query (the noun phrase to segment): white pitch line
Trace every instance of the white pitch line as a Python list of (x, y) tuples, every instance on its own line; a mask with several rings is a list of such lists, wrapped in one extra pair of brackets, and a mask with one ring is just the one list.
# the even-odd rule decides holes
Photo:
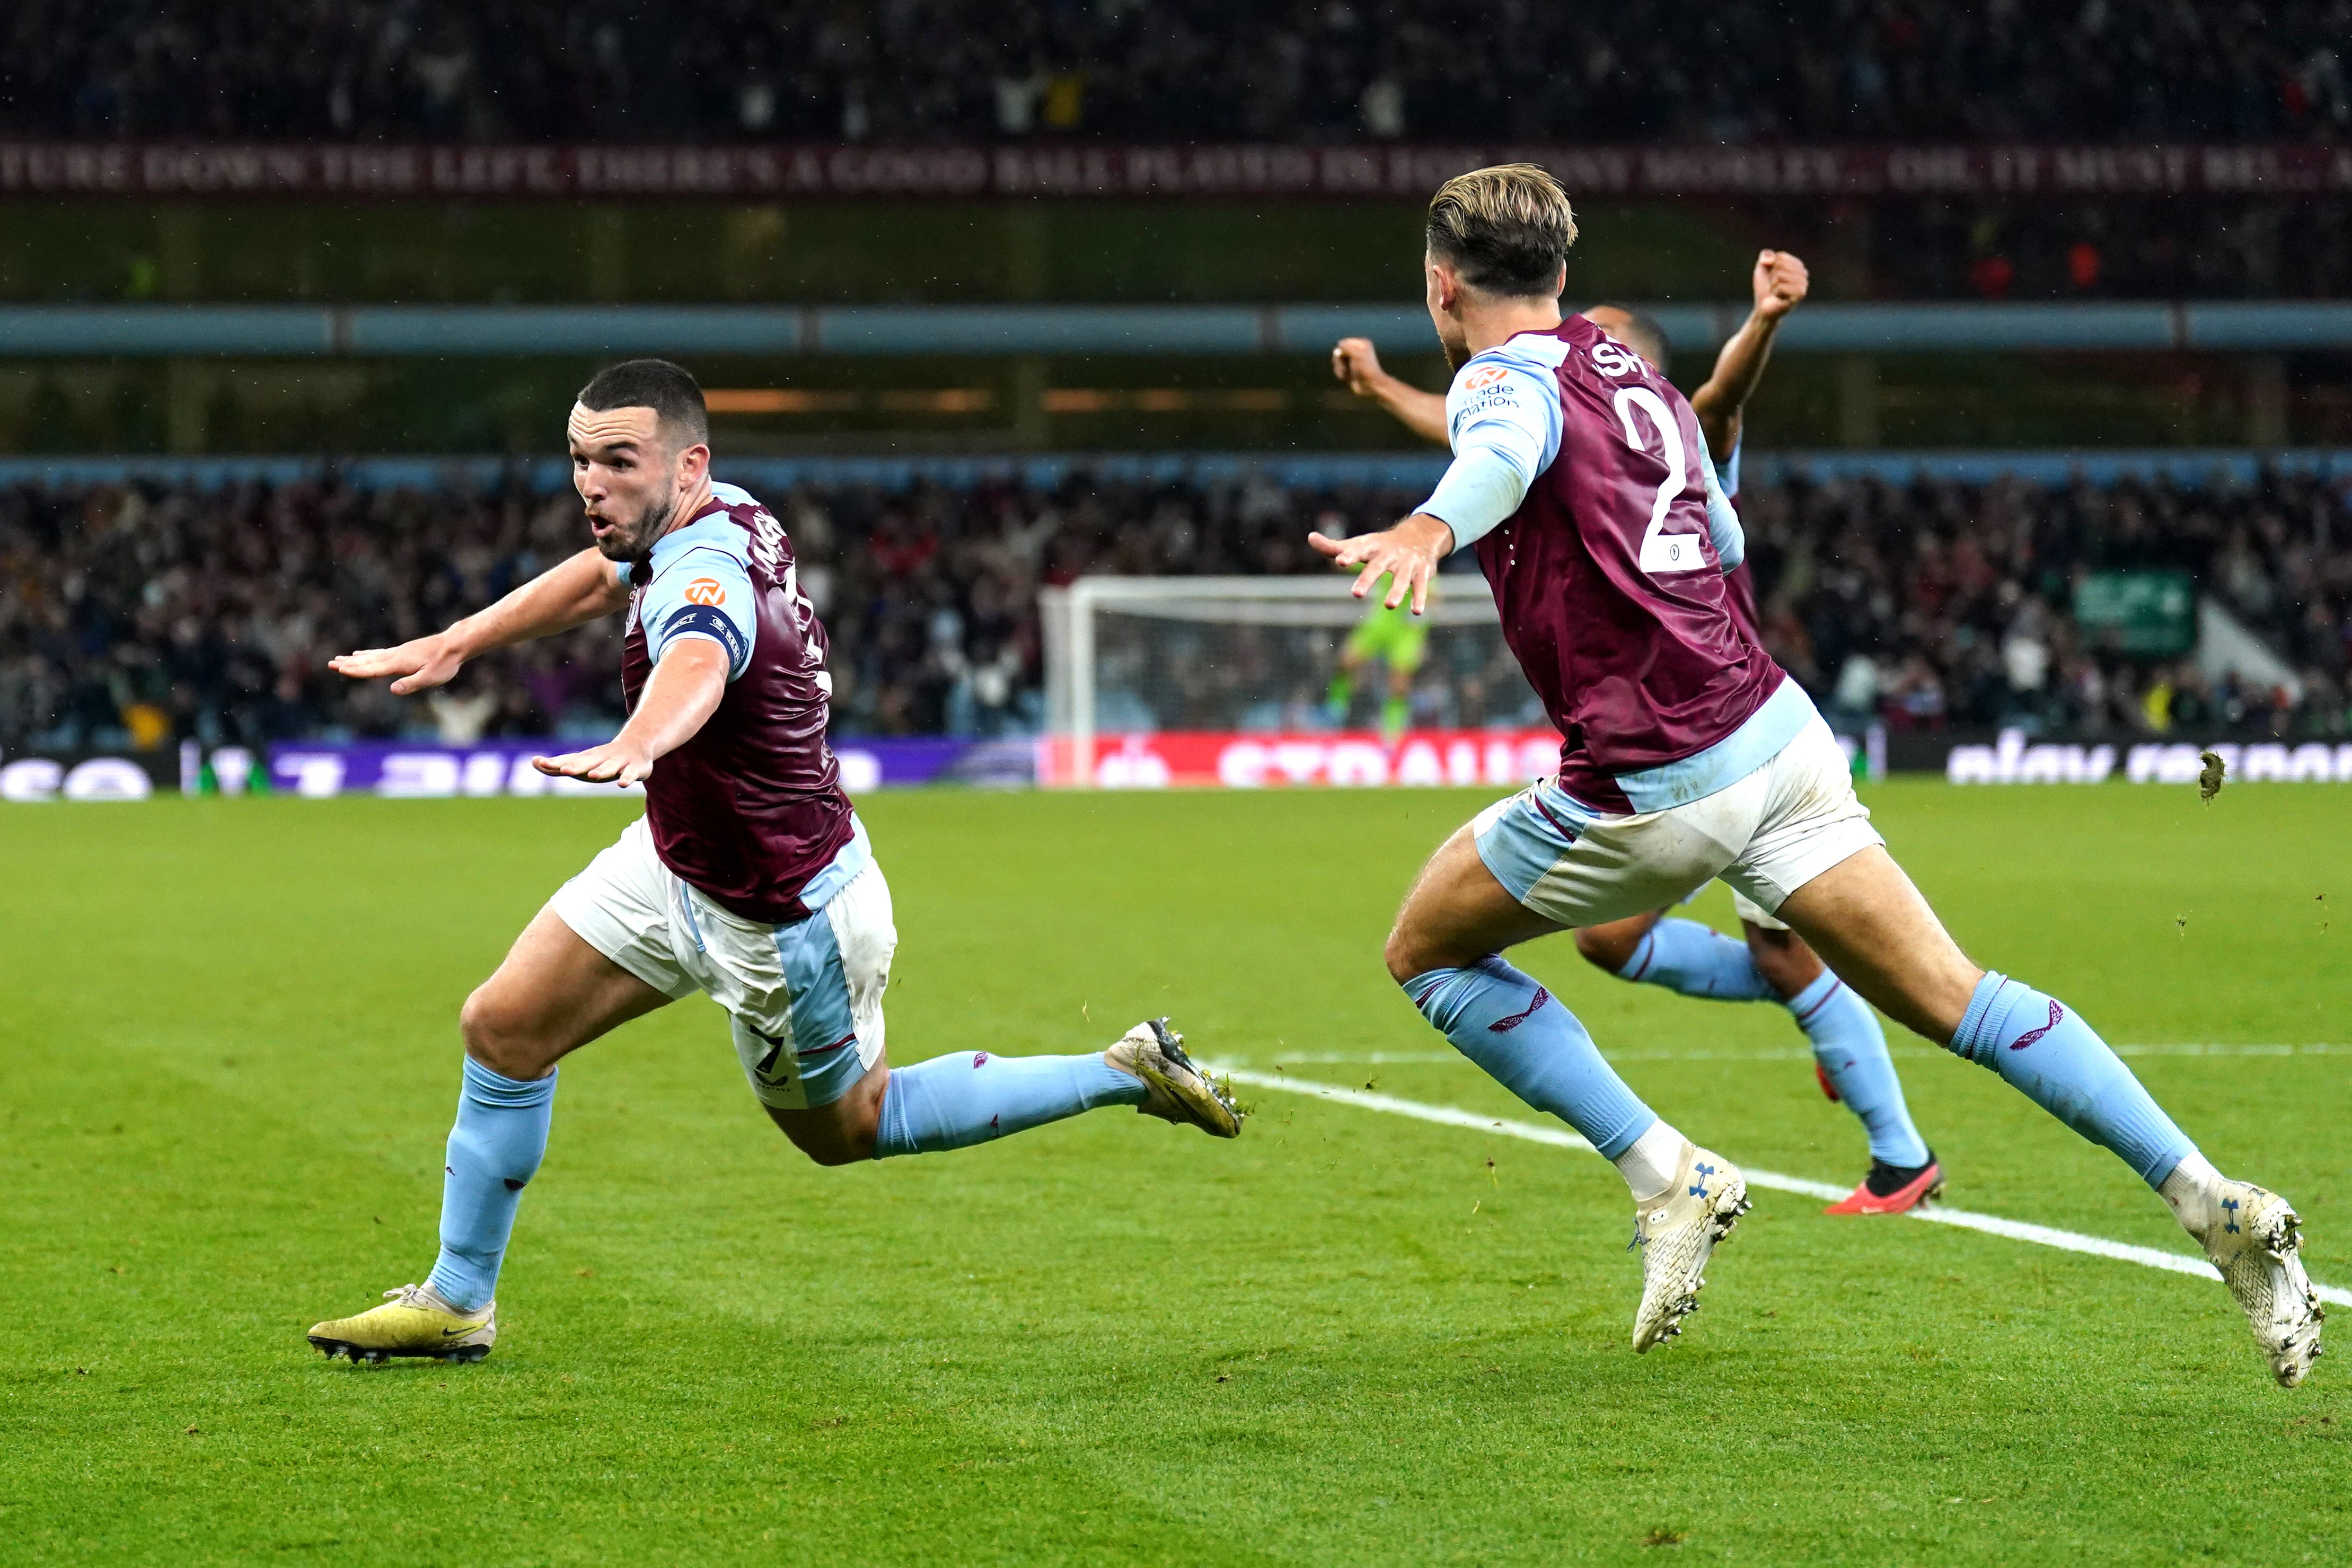
[[(1281, 1075), (1219, 1066), (1212, 1069), (1242, 1083), (1334, 1100), (1365, 1110), (1386, 1112), (1433, 1123), (1501, 1134), (1524, 1141), (1592, 1152), (1591, 1142), (1569, 1131)], [(1934, 1205), (1909, 1210), (1907, 1217), (2219, 1281), (2218, 1270), (2200, 1258), (2025, 1222)], [(1750, 1185), (1834, 1202), (1846, 1196), (1851, 1189), (1743, 1165), (1741, 1172)], [(2315, 1285), (2320, 1299), (2333, 1304), (2352, 1306), (2352, 1291)]]
[[(2118, 1056), (2195, 1058), (2287, 1057), (2348, 1053), (2352, 1047), (2342, 1044), (2126, 1044), (2111, 1047)], [(1811, 1061), (1813, 1053), (1804, 1047), (1788, 1047), (1732, 1050), (1675, 1048), (1612, 1050), (1608, 1057), (1612, 1062)], [(1277, 1066), (1453, 1064), (1462, 1058), (1453, 1050), (1425, 1052), (1360, 1050), (1353, 1052), (1283, 1052), (1263, 1059)], [(1924, 1059), (1948, 1056), (1950, 1052), (1921, 1043), (1893, 1043), (1891, 1048), (1898, 1055)]]

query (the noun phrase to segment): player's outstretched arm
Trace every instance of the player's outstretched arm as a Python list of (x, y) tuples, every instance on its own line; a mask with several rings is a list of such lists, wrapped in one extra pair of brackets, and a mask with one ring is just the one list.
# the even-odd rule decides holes
[(487, 608), (441, 631), (393, 647), (362, 650), (331, 658), (329, 668), (358, 680), (395, 676), (390, 689), (394, 695), (406, 695), (447, 683), (468, 660), (490, 650), (568, 629), (625, 606), (629, 589), (616, 579), (613, 563), (590, 547), (514, 590)]
[(1354, 337), (1340, 340), (1332, 352), (1333, 374), (1358, 396), (1371, 399), (1421, 438), (1441, 446), (1449, 444), (1445, 395), (1416, 388), (1382, 370), (1374, 346), (1369, 339)]
[(659, 659), (629, 721), (613, 741), (577, 752), (532, 759), (541, 773), (627, 786), (646, 779), (660, 758), (690, 740), (716, 710), (726, 692), (730, 665), (728, 651), (709, 637), (678, 638)]
[(1416, 513), (1389, 530), (1337, 541), (1318, 533), (1308, 535), (1311, 546), (1340, 567), (1361, 566), (1351, 591), (1359, 599), (1367, 595), (1383, 574), (1391, 576), (1391, 584), (1383, 605), (1391, 610), (1410, 600), (1412, 614), (1419, 615), (1425, 611), (1432, 579), (1440, 562), (1454, 548), (1454, 530), (1444, 521), (1427, 513)]
[(1760, 251), (1750, 278), (1753, 301), (1750, 316), (1723, 346), (1709, 379), (1690, 396), (1691, 406), (1716, 461), (1727, 461), (1738, 442), (1744, 408), (1761, 379), (1779, 325), (1809, 291), (1809, 273), (1802, 260), (1789, 251)]

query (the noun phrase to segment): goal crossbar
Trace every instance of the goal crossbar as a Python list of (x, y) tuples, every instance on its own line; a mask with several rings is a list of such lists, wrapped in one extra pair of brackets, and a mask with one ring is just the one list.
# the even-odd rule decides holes
[[(1083, 576), (1067, 584), (1040, 590), (1049, 733), (1070, 738), (1076, 755), (1091, 757), (1096, 733), (1097, 617), (1103, 614), (1244, 626), (1349, 627), (1361, 620), (1371, 606), (1351, 595), (1351, 576), (1338, 572), (1307, 575), (1262, 576)], [(1424, 617), (1433, 626), (1496, 626), (1500, 616), (1483, 581), (1441, 578)]]

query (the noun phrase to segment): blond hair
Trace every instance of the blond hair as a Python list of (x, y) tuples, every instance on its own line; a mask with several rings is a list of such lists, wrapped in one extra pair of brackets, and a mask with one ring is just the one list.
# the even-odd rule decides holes
[(1440, 187), (1429, 205), (1425, 238), (1430, 252), (1456, 268), (1465, 282), (1482, 291), (1510, 297), (1554, 297), (1566, 256), (1579, 231), (1564, 188), (1546, 170), (1527, 163), (1481, 168), (1452, 178)]

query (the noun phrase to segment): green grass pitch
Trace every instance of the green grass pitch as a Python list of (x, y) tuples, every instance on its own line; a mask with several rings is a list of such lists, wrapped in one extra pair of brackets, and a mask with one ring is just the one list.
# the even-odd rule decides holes
[[(1684, 1339), (1643, 1359), (1625, 1347), (1637, 1282), (1622, 1184), (1597, 1158), (1272, 1092), (1237, 1145), (1109, 1110), (966, 1152), (824, 1172), (795, 1157), (749, 1099), (715, 1007), (685, 1002), (572, 1058), (501, 1288), (502, 1342), (481, 1366), (328, 1364), (299, 1335), (426, 1269), (457, 1071), (456, 1006), (541, 901), (629, 816), (623, 803), (277, 800), (0, 808), (0, 1563), (2341, 1563), (2352, 1557), (2352, 1358), (2324, 1360), (2303, 1391), (2275, 1389), (2220, 1286), (1936, 1226), (1822, 1217), (1815, 1202), (1760, 1192)], [(1477, 798), (1402, 792), (1125, 796), (905, 793), (866, 803), (903, 935), (890, 1005), (893, 1055), (1096, 1049), (1140, 1016), (1171, 1012), (1201, 1054), (1499, 1114), (1527, 1114), (1429, 1033), (1380, 969), (1379, 938), (1412, 869)], [(2141, 1053), (2132, 1062), (2219, 1164), (2284, 1190), (2305, 1215), (2315, 1277), (2352, 1284), (2352, 1165), (2344, 1131), (2352, 1056), (2352, 796), (2323, 785), (2231, 786), (2209, 808), (2189, 789), (1974, 790), (1897, 783), (1870, 792), (1881, 825), (1971, 953), (2066, 997), (2116, 1043), (2329, 1046), (2290, 1055)], [(1690, 1002), (1592, 973), (1558, 940), (1526, 953), (1663, 1113), (1738, 1160), (1827, 1181), (1859, 1177), (1860, 1131), (1822, 1096), (1784, 1012)], [(1904, 1037), (1896, 1058), (1958, 1205), (2178, 1249), (2189, 1245), (2132, 1177), (1980, 1071)]]

